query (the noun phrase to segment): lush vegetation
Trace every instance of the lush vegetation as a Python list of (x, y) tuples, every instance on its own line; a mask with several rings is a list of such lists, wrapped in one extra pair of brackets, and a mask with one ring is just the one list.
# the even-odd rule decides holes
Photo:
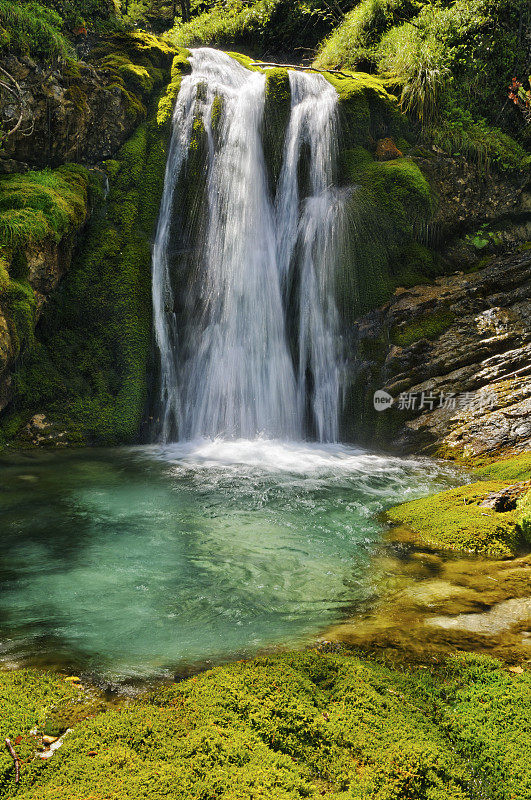
[[(308, 651), (224, 666), (105, 710), (79, 686), (63, 678), (29, 671), (1, 674), (2, 735), (12, 738), (22, 758), (21, 783), (16, 796), (25, 800), (72, 800), (76, 798), (134, 800), (270, 798), (284, 799), (322, 796), (370, 800), (470, 800), (481, 794), (497, 800), (526, 800), (530, 790), (530, 673), (510, 674), (496, 660), (465, 654), (438, 665), (397, 670), (347, 654)], [(57, 734), (72, 727), (60, 749), (46, 765), (32, 756), (50, 719)], [(6, 750), (0, 756), (0, 797), (14, 796), (14, 766)], [(36, 735), (27, 736), (35, 725)]]
[[(428, 137), (444, 149), (476, 159), (484, 167), (492, 163), (502, 168), (517, 168), (525, 154), (523, 147), (529, 138), (528, 126), (507, 99), (508, 88), (515, 73), (524, 74), (527, 66), (527, 39), (531, 25), (531, 15), (526, 0), (459, 0), (453, 3), (411, 2), (407, 0), (362, 0), (346, 17), (344, 21), (322, 45), (316, 63), (322, 67), (338, 67), (378, 71), (400, 95), (403, 109), (419, 122)], [(521, 140), (519, 146), (511, 136)]]
[(37, 3), (14, 3), (9, 0), (0, 0), (0, 53), (30, 54), (48, 58), (73, 57), (74, 53), (73, 48), (62, 33), (63, 22), (60, 16), (51, 9)]
[(15, 376), (16, 397), (13, 407), (16, 417), (24, 414), (26, 408), (43, 408), (67, 430), (70, 441), (116, 443), (130, 440), (138, 433), (146, 397), (146, 375), (151, 333), (150, 249), (160, 201), (166, 156), (167, 131), (150, 122), (141, 126), (119, 154), (118, 159), (105, 165), (112, 182), (107, 202), (100, 196), (81, 248), (65, 282), (54, 298), (39, 332), (38, 340), (26, 355)]
[(210, 44), (219, 46), (238, 45), (254, 49), (257, 55), (264, 56), (268, 50), (274, 52), (293, 52), (295, 46), (301, 49), (295, 56), (299, 59), (305, 48), (311, 48), (336, 25), (341, 21), (344, 11), (351, 7), (352, 0), (308, 0), (304, 2), (289, 0), (218, 0), (208, 3), (202, 3), (187, 24), (179, 20), (170, 34), (170, 39), (179, 45)]
[(3, 177), (0, 181), (0, 304), (10, 327), (11, 344), (15, 358), (26, 347), (34, 342), (37, 296), (28, 279), (28, 248), (41, 246), (45, 243), (57, 244), (64, 237), (74, 233), (81, 227), (88, 215), (88, 193), (89, 175), (87, 169), (78, 165), (65, 165), (55, 170), (47, 170)]

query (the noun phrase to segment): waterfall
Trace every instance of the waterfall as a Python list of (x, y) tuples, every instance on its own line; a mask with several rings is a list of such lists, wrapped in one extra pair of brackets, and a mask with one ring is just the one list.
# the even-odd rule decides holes
[[(309, 435), (321, 441), (337, 441), (340, 370), (339, 334), (334, 294), (334, 280), (342, 216), (342, 194), (333, 186), (337, 141), (337, 93), (323, 77), (290, 71), (291, 113), (285, 142), (282, 167), (274, 199), (269, 186), (263, 144), (266, 75), (246, 69), (227, 54), (206, 48), (192, 50), (192, 73), (183, 78), (174, 112), (173, 129), (153, 258), (153, 304), (155, 337), (160, 359), (160, 435), (163, 441), (203, 437), (252, 438), (259, 436), (296, 440)], [(201, 197), (182, 212), (194, 221), (187, 234), (179, 217), (179, 204), (184, 204), (181, 188), (192, 150), (198, 151), (198, 135), (202, 145), (204, 181)], [(308, 168), (303, 182), (300, 167)]]

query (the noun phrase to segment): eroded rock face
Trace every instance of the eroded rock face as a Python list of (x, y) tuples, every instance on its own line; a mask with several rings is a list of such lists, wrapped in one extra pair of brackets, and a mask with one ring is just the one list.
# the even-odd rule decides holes
[[(351, 382), (349, 416), (358, 421), (350, 426), (349, 438), (405, 452), (422, 451), (453, 457), (470, 457), (503, 452), (517, 452), (531, 447), (531, 251), (493, 260), (490, 265), (476, 272), (440, 278), (432, 285), (397, 290), (391, 301), (358, 321), (353, 327), (349, 348), (353, 356), (349, 368)], [(394, 404), (382, 412), (374, 412), (372, 397), (376, 389), (383, 389), (393, 397)], [(356, 393), (361, 400), (356, 404)]]
[[(112, 42), (95, 38), (87, 40), (81, 49), (83, 60), (68, 65), (53, 67), (28, 57), (4, 56), (0, 64), (20, 85), (23, 103), (23, 121), (18, 132), (4, 141), (0, 164), (0, 172), (9, 173), (23, 171), (28, 168), (54, 167), (66, 162), (94, 164), (111, 157), (133, 132), (146, 115), (146, 104), (156, 85), (161, 85), (168, 77), (174, 51), (151, 37), (146, 44), (131, 37), (122, 37)], [(18, 118), (19, 106), (17, 99), (10, 93), (0, 89), (0, 115), (8, 130)], [(106, 45), (116, 49), (118, 59), (126, 52), (124, 63), (100, 56)]]
[(473, 248), (464, 246), (461, 236), (477, 231), (483, 224), (496, 233), (496, 241), (505, 248), (531, 239), (531, 188), (529, 174), (522, 172), (514, 175), (480, 170), (461, 157), (451, 157), (434, 146), (425, 157), (415, 156), (414, 160), (428, 179), (435, 199), (435, 212), (429, 226), (429, 237), (432, 243), (454, 267), (462, 269), (472, 265), (478, 256)]

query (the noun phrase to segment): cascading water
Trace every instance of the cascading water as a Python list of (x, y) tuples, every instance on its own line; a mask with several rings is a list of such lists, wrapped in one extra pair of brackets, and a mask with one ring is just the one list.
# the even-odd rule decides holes
[[(263, 73), (251, 72), (224, 53), (204, 48), (191, 51), (192, 74), (183, 79), (174, 113), (173, 131), (153, 260), (153, 292), (155, 333), (160, 356), (161, 440), (225, 437), (301, 439), (307, 432), (322, 441), (337, 441), (340, 362), (334, 288), (337, 242), (341, 227), (342, 194), (333, 185), (337, 137), (337, 94), (323, 77), (290, 71), (291, 115), (275, 202), (271, 196), (262, 140), (266, 79)], [(193, 245), (192, 263), (185, 286), (180, 285), (173, 266), (175, 208), (180, 203), (179, 191), (198, 124), (205, 137), (205, 199), (195, 211), (202, 226)], [(304, 146), (310, 156), (305, 187), (300, 187)], [(177, 314), (178, 296), (187, 308), (180, 325)], [(218, 125), (212, 124), (215, 104), (222, 110)]]

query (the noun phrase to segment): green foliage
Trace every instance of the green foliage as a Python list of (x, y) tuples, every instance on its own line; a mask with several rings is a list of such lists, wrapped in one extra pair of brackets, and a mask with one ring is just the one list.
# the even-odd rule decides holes
[(74, 56), (74, 49), (61, 33), (62, 19), (58, 14), (43, 5), (34, 2), (22, 3), (11, 0), (0, 0), (0, 52), (11, 52), (17, 54), (39, 56), (46, 58), (70, 58)]
[(280, 0), (258, 0), (250, 4), (245, 3), (240, 0), (230, 0), (227, 4), (218, 4), (212, 9), (194, 18), (188, 23), (177, 25), (170, 34), (172, 41), (181, 46), (187, 46), (201, 44), (228, 44), (241, 41), (241, 36), (258, 35), (270, 18)]
[(242, 44), (262, 51), (266, 48), (292, 48), (295, 40), (299, 46), (314, 46), (341, 18), (343, 11), (351, 6), (351, 0), (337, 0), (333, 3), (321, 0), (218, 0), (209, 4), (208, 9), (196, 15), (187, 23), (178, 22), (169, 35), (171, 41), (183, 46), (210, 45), (227, 46), (233, 44)]
[(346, 16), (343, 21), (320, 46), (315, 65), (320, 68), (357, 68), (361, 65), (365, 67), (375, 63), (376, 47), (383, 34), (398, 22), (416, 15), (423, 3), (412, 0), (361, 0)]
[[(206, 800), (289, 799), (323, 796), (369, 800), (474, 800), (479, 788), (495, 800), (525, 800), (528, 796), (530, 767), (530, 674), (508, 674), (496, 660), (466, 654), (420, 669), (412, 667), (399, 671), (349, 655), (304, 651), (220, 667), (173, 686), (164, 687), (76, 725), (45, 769), (23, 769), (20, 800), (72, 800), (79, 798), (126, 800)], [(38, 700), (58, 701), (61, 693), (60, 681), (23, 672), (18, 679), (4, 673), (0, 678), (0, 693), (8, 699), (2, 720), (7, 732), (24, 735), (35, 722), (42, 723), (48, 712), (31, 707), (28, 715), (19, 714), (17, 699), (22, 692), (21, 708), (27, 704), (25, 680)], [(59, 707), (75, 701), (65, 696)], [(9, 771), (8, 755), (1, 757)]]
[(315, 64), (321, 67), (368, 67), (378, 71), (400, 95), (403, 110), (420, 123), (425, 137), (450, 153), (465, 155), (486, 170), (491, 164), (502, 170), (515, 170), (521, 167), (526, 151), (510, 136), (524, 137), (524, 122), (505, 101), (516, 64), (522, 73), (527, 65), (525, 40), (529, 33), (531, 23), (525, 0), (457, 0), (453, 3), (409, 2), (402, 0), (362, 0), (321, 48)]
[(449, 103), (436, 123), (432, 125), (429, 134), (434, 144), (451, 154), (465, 156), (468, 160), (476, 163), (482, 172), (487, 172), (491, 165), (502, 171), (516, 171), (525, 169), (526, 152), (522, 146), (511, 137), (498, 128), (491, 126), (483, 119), (475, 120), (469, 111), (461, 108), (454, 103)]
[(517, 526), (517, 515), (514, 511), (500, 512), (480, 505), (488, 494), (502, 490), (511, 484), (498, 481), (482, 481), (393, 507), (386, 513), (391, 522), (405, 526), (413, 531), (417, 540), (438, 548), (474, 552), (482, 552), (498, 556), (513, 556), (520, 542), (520, 532)]

